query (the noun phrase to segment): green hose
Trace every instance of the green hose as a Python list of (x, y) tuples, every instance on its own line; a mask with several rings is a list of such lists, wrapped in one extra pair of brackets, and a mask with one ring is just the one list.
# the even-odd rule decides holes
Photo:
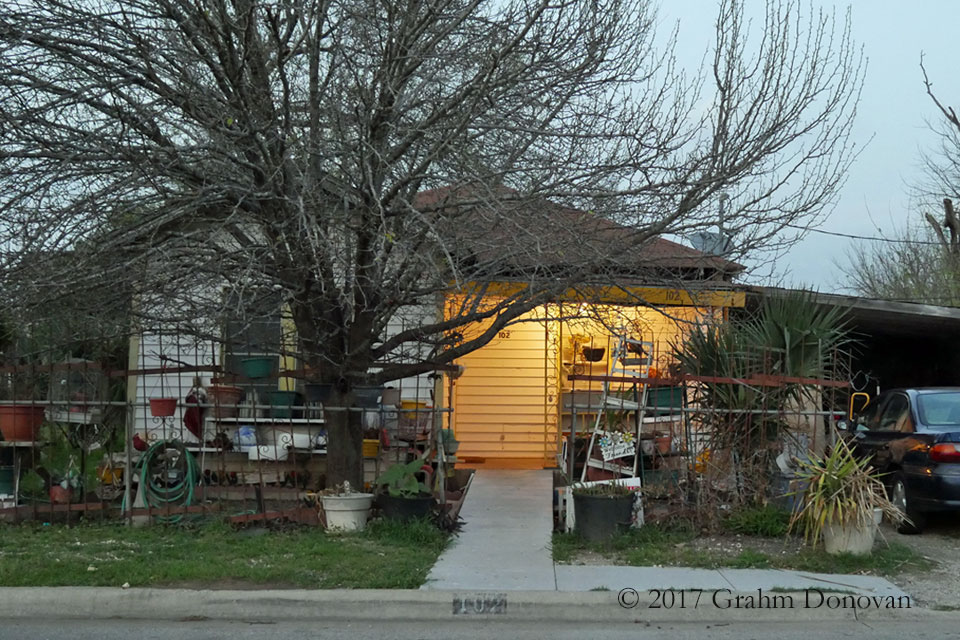
[[(158, 441), (149, 447), (141, 457), (137, 464), (140, 468), (140, 485), (143, 489), (144, 500), (149, 508), (162, 508), (168, 506), (189, 506), (193, 504), (195, 488), (200, 475), (194, 456), (178, 441)], [(181, 458), (185, 463), (184, 473), (181, 479), (172, 485), (157, 483), (152, 479), (150, 469), (159, 452), (165, 453), (170, 448), (178, 449)], [(171, 524), (183, 521), (184, 514), (177, 514), (168, 516), (154, 516), (158, 522)]]

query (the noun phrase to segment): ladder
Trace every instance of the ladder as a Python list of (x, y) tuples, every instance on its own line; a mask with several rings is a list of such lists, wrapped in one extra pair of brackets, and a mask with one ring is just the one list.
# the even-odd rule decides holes
[[(587, 469), (591, 467), (620, 472), (624, 468), (620, 465), (592, 458), (595, 444), (605, 435), (601, 427), (605, 413), (609, 410), (636, 411), (635, 430), (633, 437), (633, 451), (632, 478), (637, 476), (640, 453), (639, 441), (648, 392), (648, 385), (644, 383), (634, 383), (634, 401), (611, 395), (611, 382), (605, 379), (602, 384), (602, 392), (600, 405), (587, 451), (587, 458), (581, 474), (581, 483), (586, 480)], [(653, 342), (631, 338), (624, 334), (617, 337), (617, 344), (610, 358), (610, 376), (641, 378), (647, 377), (653, 360)]]

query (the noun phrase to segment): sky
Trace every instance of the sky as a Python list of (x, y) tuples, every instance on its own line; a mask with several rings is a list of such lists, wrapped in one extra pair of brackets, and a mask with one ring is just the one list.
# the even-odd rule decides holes
[[(866, 145), (850, 171), (836, 207), (820, 229), (829, 232), (872, 236), (890, 234), (923, 214), (912, 206), (907, 185), (920, 179), (920, 150), (932, 149), (935, 139), (925, 123), (937, 119), (936, 107), (926, 94), (920, 64), (921, 54), (940, 101), (960, 108), (960, 89), (953, 69), (958, 62), (956, 31), (960, 21), (960, 0), (852, 0), (845, 2), (814, 0), (814, 6), (835, 7), (839, 14), (851, 8), (853, 38), (862, 46), (867, 62), (866, 77), (852, 136), (859, 146)], [(847, 253), (853, 240), (812, 232), (775, 264), (784, 285), (812, 287), (821, 291), (849, 292), (840, 266), (847, 265)], [(717, 12), (715, 0), (664, 0), (660, 5), (661, 31), (679, 23), (676, 54), (681, 65), (691, 68), (700, 67), (707, 42), (711, 40)], [(747, 14), (762, 24), (764, 0), (746, 0)]]

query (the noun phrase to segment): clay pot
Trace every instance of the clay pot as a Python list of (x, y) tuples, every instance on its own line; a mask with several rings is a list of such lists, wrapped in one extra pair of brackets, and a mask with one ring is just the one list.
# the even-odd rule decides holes
[(50, 487), (49, 494), (51, 503), (56, 504), (69, 504), (72, 499), (72, 489), (66, 489), (58, 484)]
[(174, 415), (176, 410), (177, 402), (177, 398), (150, 398), (150, 409), (152, 417), (169, 417)]
[(5, 441), (36, 441), (37, 431), (44, 420), (44, 407), (28, 404), (18, 405), (0, 405), (0, 431)]

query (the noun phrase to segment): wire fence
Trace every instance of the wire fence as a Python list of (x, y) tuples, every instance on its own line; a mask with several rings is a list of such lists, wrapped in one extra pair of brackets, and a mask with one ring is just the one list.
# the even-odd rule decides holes
[(632, 344), (613, 337), (576, 346), (565, 377), (566, 386), (562, 394), (562, 427), (558, 432), (558, 464), (569, 482), (598, 481), (639, 478), (646, 520), (684, 516), (709, 527), (730, 510), (742, 505), (772, 504), (789, 510), (795, 508), (799, 487), (793, 477), (793, 460), (821, 453), (838, 438), (838, 422), (847, 415), (851, 392), (852, 355), (845, 349), (823, 351), (813, 345), (808, 354), (802, 349), (790, 355), (795, 361), (815, 363), (792, 373), (784, 368), (784, 354), (775, 350), (740, 346), (737, 350), (694, 354), (697, 344), (642, 340), (639, 336)]
[[(443, 386), (439, 376), (418, 376), (398, 381), (390, 386), (355, 387), (353, 407), (335, 406), (330, 383), (317, 382), (315, 373), (304, 367), (293, 346), (275, 334), (267, 338), (250, 328), (226, 341), (204, 340), (175, 330), (85, 341), (101, 349), (82, 351), (55, 341), (50, 348), (7, 349), (0, 373), (0, 521), (38, 520), (64, 522), (74, 519), (126, 519), (132, 522), (176, 522), (213, 513), (239, 521), (280, 518), (317, 523), (317, 494), (327, 488), (328, 423), (339, 412), (353, 412), (362, 430), (362, 478), (368, 488), (387, 466), (443, 449), (443, 423), (448, 411), (436, 399)], [(113, 354), (103, 352), (112, 343)]]

